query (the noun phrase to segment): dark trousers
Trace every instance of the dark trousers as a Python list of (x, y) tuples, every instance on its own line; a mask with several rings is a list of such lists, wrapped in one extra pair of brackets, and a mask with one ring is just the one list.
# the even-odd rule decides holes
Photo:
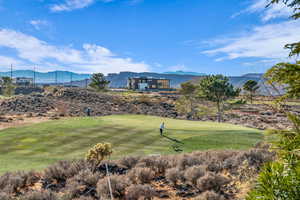
[(163, 129), (160, 128), (160, 134), (162, 137), (163, 133)]

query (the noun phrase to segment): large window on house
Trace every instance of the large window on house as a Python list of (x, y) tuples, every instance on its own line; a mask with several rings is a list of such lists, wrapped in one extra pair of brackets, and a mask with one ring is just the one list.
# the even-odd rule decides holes
[(170, 88), (169, 81), (170, 80), (158, 80), (157, 83), (158, 83), (158, 87), (162, 89), (166, 89)]

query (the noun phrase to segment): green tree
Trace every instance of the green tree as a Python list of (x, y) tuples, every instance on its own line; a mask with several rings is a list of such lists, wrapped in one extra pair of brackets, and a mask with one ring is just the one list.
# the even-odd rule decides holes
[(251, 104), (253, 103), (253, 98), (259, 88), (258, 82), (253, 80), (249, 80), (243, 85), (243, 89), (249, 93), (249, 96)]
[(179, 99), (187, 105), (186, 108), (190, 108), (187, 111), (190, 116), (194, 117), (196, 113), (196, 96), (197, 86), (190, 82), (186, 82), (181, 84), (181, 88), (180, 91), (179, 91), (183, 98)]
[[(283, 3), (288, 7), (292, 8), (294, 11), (293, 15), (291, 17), (296, 20), (300, 18), (300, 1), (298, 0), (271, 0), (271, 2), (267, 5), (269, 6), (273, 5), (271, 4)], [(294, 42), (296, 43), (287, 44), (285, 47), (285, 48), (290, 50), (290, 56), (300, 55), (300, 42)]]
[(111, 81), (106, 80), (103, 74), (101, 73), (96, 73), (92, 75), (91, 82), (89, 86), (94, 89), (98, 91), (105, 90), (110, 82)]
[(239, 95), (240, 91), (239, 89), (234, 89), (233, 85), (231, 84), (230, 83), (228, 78), (222, 75), (210, 75), (200, 80), (198, 89), (198, 93), (199, 97), (216, 103), (218, 112), (218, 122), (222, 122), (222, 116), (224, 108), (224, 104), (226, 100), (233, 98)]
[(2, 77), (3, 86), (2, 90), (3, 88), (3, 92), (2, 92), (4, 96), (8, 96), (9, 97), (13, 95), (14, 95), (15, 91), (15, 85), (13, 83), (11, 78), (9, 77)]
[(270, 84), (279, 84), (285, 87), (286, 91), (286, 95), (283, 97), (295, 98), (299, 98), (300, 96), (300, 61), (299, 61), (295, 63), (297, 64), (285, 63), (280, 63), (274, 66), (270, 69), (269, 69), (265, 75), (265, 76)]
[(246, 199), (247, 200), (255, 200), (259, 199), (264, 200), (300, 200), (300, 119), (298, 116), (288, 113), (289, 120), (293, 123), (294, 127), (292, 130), (269, 130), (268, 133), (269, 134), (277, 135), (275, 136), (279, 138), (273, 143), (272, 147), (276, 150), (278, 157), (277, 161), (272, 162), (267, 164), (263, 169), (260, 174), (258, 180), (254, 189), (250, 191)]
[[(276, 161), (267, 164), (260, 174), (255, 188), (251, 190), (246, 199), (249, 200), (255, 200), (259, 199), (264, 200), (300, 200), (300, 117), (294, 114), (284, 111), (293, 125), (293, 129), (287, 130), (272, 130), (267, 132), (276, 135), (277, 140), (273, 143), (272, 147), (276, 150), (278, 157)], [(298, 60), (296, 63), (280, 63), (271, 68), (266, 74), (265, 76), (270, 84), (274, 84), (274, 83), (283, 85), (286, 89), (286, 95), (276, 102), (280, 104), (284, 103), (284, 99), (288, 97), (293, 97), (300, 98), (300, 64)], [(296, 19), (300, 18), (300, 0), (272, 0), (270, 4), (282, 2), (295, 10), (292, 18)], [(290, 50), (290, 56), (295, 56), (300, 54), (300, 43), (295, 43), (284, 46)], [(282, 109), (285, 107), (280, 107), (278, 108)]]
[[(284, 98), (289, 97), (294, 97), (298, 98), (300, 94), (300, 61), (296, 61), (295, 63), (280, 63), (274, 66), (269, 70), (267, 72), (265, 76), (268, 80), (269, 83), (272, 84), (276, 83), (282, 85), (286, 88), (286, 92), (287, 92)], [(282, 2), (283, 3), (288, 7), (292, 8), (294, 11), (293, 15), (291, 17), (296, 20), (300, 18), (300, 0), (271, 0), (271, 1), (268, 6), (278, 3)], [(289, 56), (291, 57), (300, 55), (300, 42), (296, 42), (291, 44), (288, 44), (284, 47), (290, 50), (290, 52)]]

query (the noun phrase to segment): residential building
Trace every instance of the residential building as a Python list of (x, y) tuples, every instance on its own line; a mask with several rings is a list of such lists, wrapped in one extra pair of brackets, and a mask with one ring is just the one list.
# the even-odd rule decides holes
[(160, 79), (156, 78), (148, 77), (137, 77), (133, 78), (128, 78), (127, 86), (128, 88), (133, 90), (148, 91), (155, 91), (166, 90), (170, 90), (170, 80), (161, 78)]
[(13, 78), (13, 83), (17, 85), (18, 86), (26, 86), (24, 87), (32, 86), (33, 84), (33, 78), (19, 77), (15, 77), (17, 78)]

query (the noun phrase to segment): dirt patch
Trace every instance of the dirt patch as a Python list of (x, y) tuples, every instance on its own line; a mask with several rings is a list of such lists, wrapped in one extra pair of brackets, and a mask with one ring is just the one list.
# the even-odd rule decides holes
[(9, 122), (0, 122), (0, 130), (7, 129), (5, 128), (17, 127), (32, 124), (48, 121), (50, 120), (49, 118), (45, 117), (32, 117), (32, 118), (16, 116), (8, 116), (4, 118), (11, 119), (7, 121)]

